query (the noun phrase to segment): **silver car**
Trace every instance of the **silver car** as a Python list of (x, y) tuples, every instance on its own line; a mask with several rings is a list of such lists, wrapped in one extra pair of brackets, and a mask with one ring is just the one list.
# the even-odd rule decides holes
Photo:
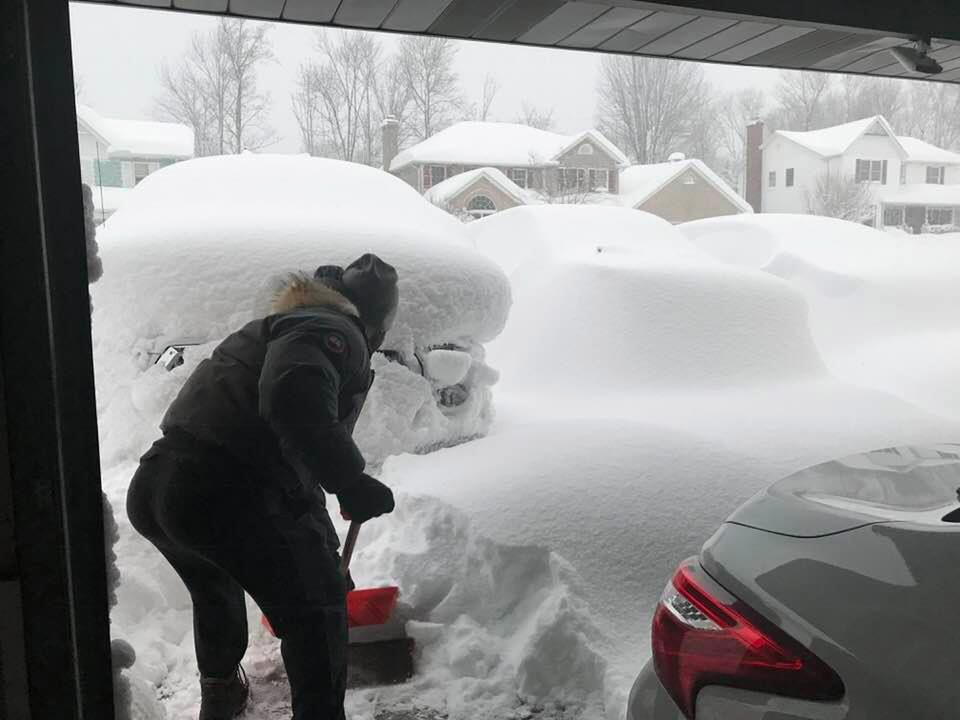
[(814, 466), (778, 482), (737, 510), (703, 547), (699, 557), (682, 562), (656, 607), (652, 629), (652, 657), (634, 684), (628, 704), (627, 720), (914, 720), (960, 718), (960, 444), (882, 449)]

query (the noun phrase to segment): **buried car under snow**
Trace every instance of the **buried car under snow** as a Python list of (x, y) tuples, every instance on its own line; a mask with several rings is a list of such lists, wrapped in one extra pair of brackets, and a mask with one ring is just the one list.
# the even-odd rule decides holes
[[(357, 427), (357, 439), (370, 464), (377, 465), (390, 453), (426, 451), (484, 434), (492, 421), (491, 389), (497, 374), (485, 364), (484, 345), (502, 330), (510, 305), (509, 284), (501, 269), (472, 250), (460, 222), (426, 202), (402, 181), (370, 167), (304, 156), (246, 155), (185, 161), (148, 177), (134, 190), (127, 204), (104, 225), (98, 236), (106, 272), (94, 289), (93, 329), (98, 380), (117, 391), (100, 398), (100, 411), (134, 413), (126, 427), (154, 431), (163, 411), (191, 370), (222, 338), (254, 317), (267, 314), (273, 290), (292, 272), (309, 271), (321, 264), (346, 264), (362, 252), (376, 252), (399, 269), (400, 303), (397, 319), (373, 365), (378, 377)], [(130, 446), (129, 437), (112, 439), (103, 437), (104, 456)]]

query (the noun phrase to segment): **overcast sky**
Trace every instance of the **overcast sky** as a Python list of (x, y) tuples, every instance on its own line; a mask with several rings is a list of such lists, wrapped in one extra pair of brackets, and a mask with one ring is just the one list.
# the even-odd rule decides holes
[[(81, 82), (81, 100), (105, 115), (133, 119), (154, 118), (154, 99), (159, 91), (159, 67), (165, 59), (175, 64), (195, 32), (211, 29), (217, 19), (198, 15), (82, 3), (71, 5), (74, 69)], [(458, 41), (457, 68), (463, 89), (476, 102), (487, 72), (497, 79), (501, 87), (492, 108), (493, 120), (515, 120), (524, 99), (537, 107), (554, 107), (555, 130), (570, 134), (595, 125), (595, 90), (600, 56), (592, 53)], [(272, 123), (282, 139), (271, 149), (277, 152), (299, 152), (299, 135), (290, 105), (290, 96), (297, 67), (311, 57), (315, 35), (323, 29), (275, 23), (271, 34), (278, 62), (264, 66), (260, 84), (272, 95)], [(707, 77), (720, 90), (730, 90), (749, 87), (773, 88), (777, 75), (773, 70), (705, 65)], [(382, 34), (385, 45), (390, 48), (397, 38)]]

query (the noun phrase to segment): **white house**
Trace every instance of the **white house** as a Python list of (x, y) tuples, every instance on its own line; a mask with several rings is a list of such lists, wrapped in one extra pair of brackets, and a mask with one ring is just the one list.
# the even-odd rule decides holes
[(123, 120), (104, 117), (88, 106), (77, 105), (79, 149), (82, 181), (92, 187), (97, 223), (105, 220), (121, 205), (127, 192), (149, 174), (169, 164), (194, 157), (194, 135), (192, 129), (179, 123)]
[[(872, 207), (864, 221), (877, 227), (901, 227), (917, 232), (960, 224), (960, 155), (934, 146), (914, 138), (897, 136), (883, 116), (876, 116), (837, 126), (806, 132), (777, 131), (764, 140), (759, 148), (748, 145), (748, 188), (760, 193), (759, 204), (763, 212), (782, 213), (809, 213), (819, 178), (827, 174), (836, 177), (846, 177), (867, 185)], [(760, 136), (755, 125), (748, 129), (748, 138)], [(748, 196), (756, 208), (758, 199)]]

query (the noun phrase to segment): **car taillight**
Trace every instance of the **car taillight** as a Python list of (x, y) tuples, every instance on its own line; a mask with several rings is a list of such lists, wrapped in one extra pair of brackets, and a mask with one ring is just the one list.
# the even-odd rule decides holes
[(703, 570), (695, 558), (683, 562), (663, 593), (654, 616), (652, 632), (653, 665), (661, 682), (687, 718), (694, 720), (697, 693), (706, 685), (720, 685), (805, 699), (825, 701), (840, 699), (844, 693), (843, 683), (835, 672), (803, 646), (730, 595)]

